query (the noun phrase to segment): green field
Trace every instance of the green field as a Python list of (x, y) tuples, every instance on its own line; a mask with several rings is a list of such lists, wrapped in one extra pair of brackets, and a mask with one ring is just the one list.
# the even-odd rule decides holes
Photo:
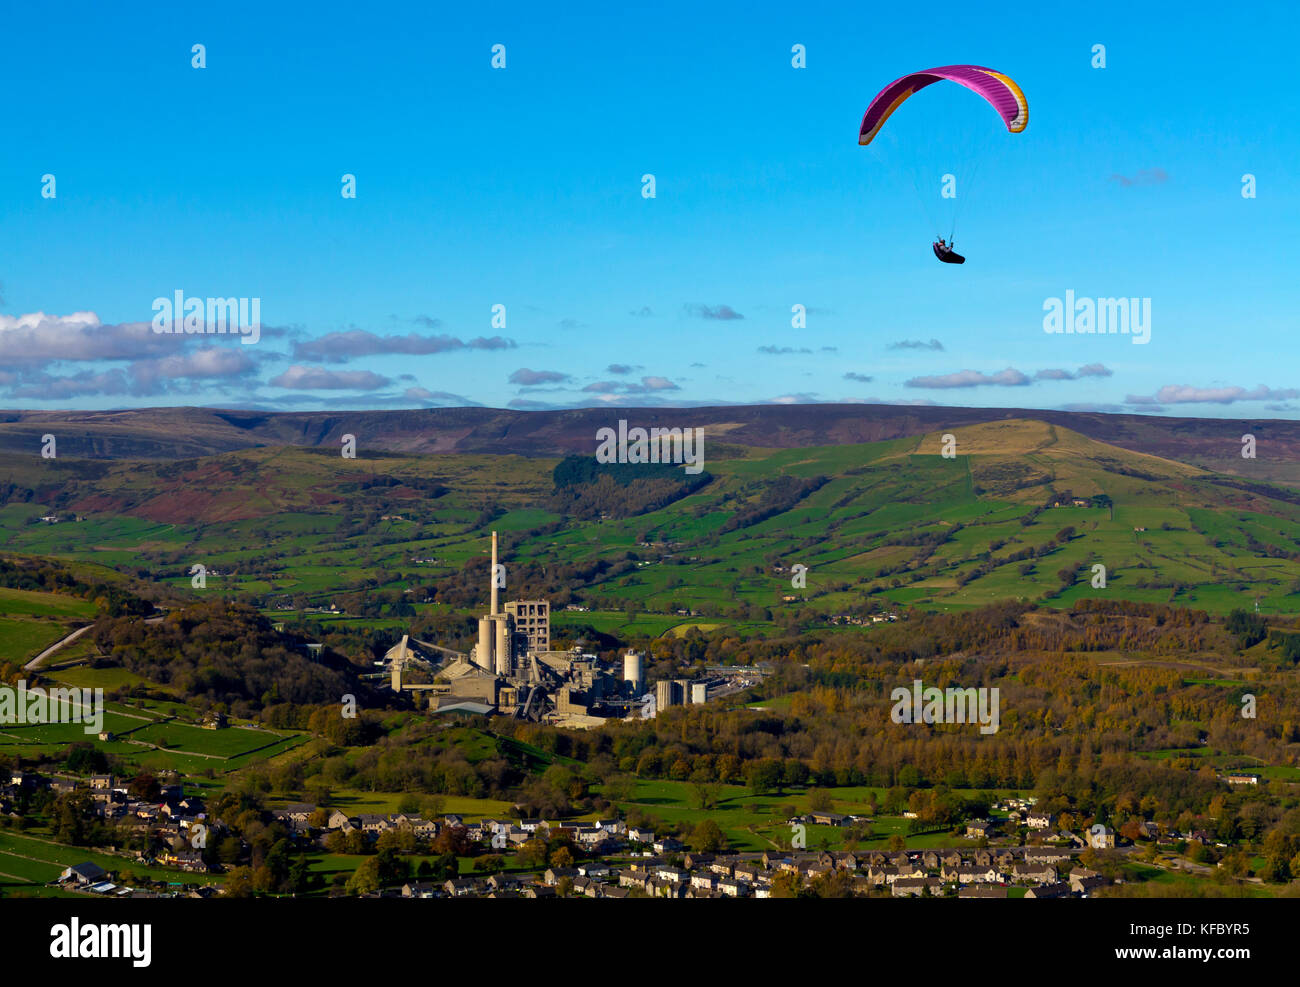
[[(757, 851), (788, 847), (791, 835), (785, 810), (792, 808), (797, 815), (810, 811), (808, 791), (797, 788), (755, 796), (747, 787), (717, 786), (717, 805), (701, 808), (690, 783), (664, 780), (638, 780), (631, 798), (618, 804), (623, 811), (633, 808), (667, 824), (692, 828), (708, 818), (716, 823), (727, 838), (730, 850)], [(902, 835), (909, 849), (957, 846), (970, 846), (970, 842), (947, 832), (908, 834), (908, 819), (882, 814), (872, 817), (869, 836), (858, 842), (858, 850), (887, 848), (891, 836)], [(869, 800), (873, 794), (879, 803), (884, 801), (885, 789), (864, 787), (840, 787), (829, 790), (833, 811), (843, 814), (869, 815)], [(842, 848), (848, 830), (839, 827), (807, 825), (806, 836), (808, 849)], [(1018, 793), (1012, 790), (993, 790), (998, 797)]]
[[(608, 574), (569, 588), (576, 600), (601, 603), (586, 614), (555, 609), (556, 629), (589, 627), (606, 634), (656, 636), (689, 621), (676, 610), (701, 610), (700, 624), (750, 619), (742, 608), (841, 610), (872, 605), (969, 608), (1018, 597), (1064, 606), (1091, 595), (1182, 604), (1222, 612), (1258, 601), (1263, 612), (1300, 612), (1300, 526), (1300, 498), (1255, 496), (1248, 509), (1206, 470), (1109, 446), (1042, 422), (1011, 420), (957, 430), (957, 458), (941, 457), (937, 435), (865, 444), (778, 450), (738, 449), (706, 466), (714, 480), (697, 492), (637, 517), (565, 521), (549, 508), (555, 459), (467, 455), (383, 458), (337, 464), (305, 448), (248, 450), (185, 463), (97, 465), (94, 489), (121, 506), (58, 525), (27, 524), (37, 506), (7, 505), (0, 517), (13, 551), (117, 565), (147, 566), (158, 580), (189, 593), (186, 559), (201, 557), (211, 571), (209, 590), (240, 595), (258, 604), (295, 597), (326, 606), (350, 586), (401, 591), (445, 579), (484, 554), (490, 529), (510, 539), (509, 564), (522, 567), (619, 562)], [(763, 519), (736, 527), (737, 513), (760, 508), (779, 478), (825, 478), (823, 485)], [(348, 614), (348, 626), (399, 631), (407, 619), (382, 613)], [(12, 628), (10, 652), (25, 654), (46, 640), (29, 627), (21, 641)], [(796, 592), (775, 566), (807, 565), (807, 587)], [(1067, 499), (1105, 495), (1112, 507), (1075, 506)], [(1108, 570), (1105, 589), (1091, 586), (1092, 565)], [(75, 487), (79, 466), (60, 464)], [(1043, 507), (1050, 497), (1067, 497), (1066, 506)], [(486, 497), (497, 516), (478, 517)], [(183, 518), (168, 506), (186, 496)], [(372, 476), (384, 476), (386, 486), (364, 487)], [(433, 498), (422, 493), (430, 482), (442, 485)], [(0, 601), (0, 620), (17, 618)], [(1283, 550), (1268, 558), (1259, 544)], [(1057, 574), (1075, 573), (1067, 587)]]
[[(146, 866), (128, 859), (78, 847), (70, 847), (30, 833), (20, 835), (9, 830), (0, 830), (0, 872), (4, 872), (36, 882), (52, 881), (67, 867), (89, 861), (113, 873), (129, 872), (134, 878), (189, 884), (210, 884), (219, 882), (219, 875), (192, 874), (167, 868)], [(25, 873), (19, 873), (18, 867), (26, 867)]]

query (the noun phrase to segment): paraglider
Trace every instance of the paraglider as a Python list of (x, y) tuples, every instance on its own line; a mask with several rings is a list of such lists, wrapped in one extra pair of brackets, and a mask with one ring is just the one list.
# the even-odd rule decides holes
[[(994, 108), (1010, 133), (1017, 134), (1026, 130), (1028, 119), (1027, 100), (1022, 90), (1011, 78), (995, 70), (975, 65), (949, 65), (908, 74), (895, 80), (881, 90), (868, 106), (860, 125), (859, 144), (865, 146), (872, 143), (890, 116), (915, 92), (941, 81), (953, 81), (978, 94)], [(932, 246), (936, 257), (944, 263), (963, 264), (966, 258), (954, 252), (952, 245), (941, 237)]]
[(941, 236), (932, 246), (935, 254), (938, 259), (944, 263), (959, 264), (965, 264), (965, 257), (954, 252), (953, 244), (946, 244)]

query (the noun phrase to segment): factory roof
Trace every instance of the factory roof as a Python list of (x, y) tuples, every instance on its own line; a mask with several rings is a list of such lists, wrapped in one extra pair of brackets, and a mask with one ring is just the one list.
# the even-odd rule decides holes
[(462, 712), (472, 713), (482, 715), (487, 715), (493, 712), (495, 707), (486, 704), (470, 701), (463, 701), (441, 706), (431, 712), (439, 714)]
[(463, 659), (453, 659), (438, 670), (438, 675), (452, 681), (470, 675), (487, 675), (491, 674)]

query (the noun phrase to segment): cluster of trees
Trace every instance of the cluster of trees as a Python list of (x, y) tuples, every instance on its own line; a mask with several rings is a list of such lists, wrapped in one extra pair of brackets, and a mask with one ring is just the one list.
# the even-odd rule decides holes
[(603, 516), (626, 518), (658, 510), (706, 486), (714, 478), (708, 473), (688, 474), (678, 465), (646, 463), (635, 464), (599, 463), (591, 456), (570, 456), (561, 461), (553, 471), (554, 491), (548, 502), (548, 508), (571, 519), (592, 520)]
[(260, 714), (261, 721), (270, 728), (307, 731), (325, 738), (337, 747), (359, 747), (375, 742), (384, 734), (383, 712), (371, 709), (357, 709), (354, 716), (344, 716), (342, 704), (336, 703), (317, 706), (280, 703), (264, 707)]
[(134, 617), (100, 617), (90, 632), (101, 651), (124, 667), (156, 683), (173, 685), (190, 698), (224, 706), (236, 715), (249, 716), (266, 707), (285, 702), (300, 704), (339, 703), (346, 694), (366, 694), (349, 663), (323, 655), (320, 661), (309, 660), (300, 649), (301, 642), (276, 632), (269, 621), (250, 607), (222, 601), (204, 601), (171, 612), (158, 623), (147, 623)]
[(458, 861), (453, 853), (442, 854), (432, 859), (424, 859), (414, 865), (391, 847), (385, 847), (361, 862), (351, 876), (340, 873), (334, 876), (332, 894), (340, 891), (349, 895), (373, 894), (383, 888), (403, 883), (412, 878), (422, 881), (442, 882), (458, 876)]
[(339, 753), (311, 762), (305, 783), (309, 789), (326, 790), (336, 787), (356, 788), (365, 791), (414, 791), (479, 798), (500, 797), (524, 780), (519, 770), (504, 758), (494, 757), (472, 764), (458, 748), (442, 749), (414, 744), (406, 737), (389, 735), (377, 743), (349, 754)]
[(1300, 634), (1274, 631), (1269, 634), (1270, 645), (1279, 649), (1282, 658), (1288, 663), (1293, 665), (1300, 662)]
[[(1003, 655), (1032, 652), (1053, 654), (1072, 651), (1131, 650), (1165, 654), (1231, 649), (1232, 640), (1220, 623), (1212, 622), (1204, 612), (1158, 605), (1087, 599), (1079, 601), (1071, 610), (1057, 612), (1026, 603), (1006, 603), (964, 613), (922, 615), (905, 613), (902, 621), (874, 625), (869, 635), (854, 629), (826, 629), (814, 613), (793, 607), (793, 625), (742, 637), (733, 627), (704, 632), (693, 628), (681, 637), (639, 639), (629, 642), (650, 655), (652, 672), (669, 677), (686, 674), (704, 664), (752, 664), (768, 662), (786, 666), (813, 662), (827, 667), (822, 680), (843, 683), (853, 681), (861, 669), (884, 662), (897, 663), (963, 652), (990, 651)], [(864, 613), (874, 608), (866, 603), (857, 609)]]
[(1225, 629), (1235, 637), (1238, 650), (1244, 650), (1257, 644), (1268, 635), (1268, 627), (1266, 619), (1260, 614), (1247, 612), (1243, 609), (1233, 609), (1225, 622)]
[(206, 861), (225, 869), (224, 894), (230, 897), (248, 897), (254, 893), (295, 894), (308, 890), (321, 881), (309, 873), (306, 849), (297, 846), (286, 826), (272, 816), (265, 806), (260, 795), (245, 785), (224, 792), (208, 806), (209, 816), (221, 823), (220, 836), (210, 841), (202, 852)]
[[(248, 772), (260, 790), (286, 793), (307, 792), (318, 803), (327, 802), (333, 789), (346, 788), (369, 791), (426, 793), (430, 795), (509, 798), (531, 777), (519, 759), (513, 760), (502, 744), (486, 751), (467, 741), (463, 731), (443, 730), (444, 723), (409, 714), (364, 712), (355, 720), (347, 721), (360, 733), (350, 741), (354, 746), (336, 746), (323, 752), (322, 757), (279, 766), (273, 773)], [(308, 714), (305, 728), (315, 730), (320, 726), (330, 729), (339, 718), (337, 708), (323, 707)], [(303, 728), (303, 710), (293, 710), (293, 720), (269, 718), (271, 724)]]
[(101, 612), (114, 616), (127, 616), (147, 614), (153, 611), (153, 605), (137, 596), (125, 587), (101, 582), (85, 582), (65, 568), (53, 564), (23, 559), (0, 558), (0, 586), (9, 588), (69, 595), (93, 602)]
[(388, 474), (372, 474), (354, 483), (344, 483), (338, 488), (341, 493), (381, 494), (385, 492), (399, 494), (394, 503), (383, 506), (394, 506), (404, 503), (409, 504), (414, 501), (435, 499), (444, 496), (450, 489), (437, 479), (410, 475), (395, 476)]
[[(771, 657), (777, 667), (761, 694), (789, 696), (788, 716), (693, 706), (670, 709), (653, 720), (608, 723), (600, 732), (566, 740), (566, 753), (603, 768), (605, 774), (688, 781), (696, 785), (743, 784), (764, 793), (804, 784), (936, 788), (1031, 787), (1047, 771), (1096, 779), (1096, 765), (1117, 761), (1143, 776), (1127, 786), (1151, 795), (1165, 813), (1204, 812), (1221, 782), (1197, 775), (1193, 754), (1207, 745), (1276, 763), (1295, 763), (1300, 717), (1290, 712), (1300, 698), (1294, 684), (1279, 681), (1259, 690), (1257, 719), (1241, 718), (1243, 689), (1185, 682), (1177, 670), (1148, 666), (1101, 666), (1069, 652), (1143, 645), (1158, 654), (1230, 643), (1228, 629), (1199, 612), (1146, 604), (1087, 601), (1063, 615), (1012, 604), (971, 613), (917, 618), (864, 635), (828, 635), (821, 639), (729, 642), (703, 635), (656, 643), (657, 659), (683, 663), (709, 661), (730, 650), (733, 661)], [(963, 725), (903, 726), (890, 720), (890, 689), (909, 685), (914, 673), (897, 665), (927, 656), (926, 685), (999, 688), (1001, 731), (987, 737)], [(1076, 811), (1102, 812), (1119, 792), (1119, 784), (1077, 795)], [(1133, 754), (1185, 749), (1189, 756), (1149, 764)], [(959, 817), (963, 807), (940, 805), (927, 811), (937, 823)]]
[[(757, 497), (750, 501), (742, 501), (738, 509), (717, 531), (721, 534), (750, 527), (793, 508), (801, 501), (829, 482), (829, 478), (822, 475), (804, 479), (788, 474), (781, 474), (763, 483)], [(739, 497), (744, 497), (746, 491), (742, 491)]]

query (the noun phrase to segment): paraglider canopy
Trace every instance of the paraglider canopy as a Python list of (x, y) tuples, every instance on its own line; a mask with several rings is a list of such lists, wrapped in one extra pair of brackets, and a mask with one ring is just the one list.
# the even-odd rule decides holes
[(871, 101), (864, 115), (860, 129), (859, 145), (869, 145), (891, 114), (912, 94), (936, 82), (945, 80), (955, 82), (975, 92), (992, 105), (1002, 118), (1009, 132), (1020, 133), (1026, 128), (1028, 119), (1027, 101), (1021, 88), (1007, 76), (992, 69), (973, 65), (951, 65), (908, 74), (889, 84)]

